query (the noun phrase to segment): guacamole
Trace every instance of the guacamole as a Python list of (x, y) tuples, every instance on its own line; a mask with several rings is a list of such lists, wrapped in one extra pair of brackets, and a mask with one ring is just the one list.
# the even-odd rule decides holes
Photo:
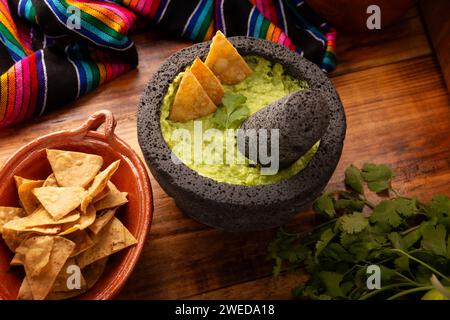
[[(238, 151), (235, 136), (226, 134), (226, 130), (219, 129), (212, 120), (213, 114), (183, 123), (168, 120), (170, 109), (183, 74), (181, 72), (171, 84), (163, 100), (160, 120), (163, 137), (171, 150), (184, 164), (201, 175), (217, 181), (232, 184), (250, 186), (275, 183), (293, 176), (305, 168), (317, 151), (319, 145), (319, 141), (304, 155), (289, 167), (279, 171), (273, 175), (261, 175), (259, 166), (251, 163)], [(247, 79), (235, 85), (224, 85), (225, 92), (231, 92), (243, 95), (247, 98), (246, 102), (250, 115), (279, 99), (294, 92), (308, 87), (307, 81), (299, 81), (284, 73), (284, 67), (277, 63), (273, 63), (261, 57), (253, 56), (244, 57), (253, 72)], [(205, 133), (201, 140), (194, 138), (194, 132), (199, 133), (198, 129)], [(209, 150), (200, 156), (200, 161), (195, 161), (199, 150)], [(217, 149), (218, 145), (227, 147)], [(212, 132), (216, 134), (208, 134)]]

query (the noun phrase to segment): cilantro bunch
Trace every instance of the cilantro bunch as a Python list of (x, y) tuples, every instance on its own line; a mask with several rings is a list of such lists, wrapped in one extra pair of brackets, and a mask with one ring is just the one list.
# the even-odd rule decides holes
[[(300, 285), (292, 290), (294, 296), (310, 299), (347, 299), (351, 300), (380, 299), (419, 298), (427, 291), (436, 288), (448, 297), (450, 293), (444, 288), (450, 284), (450, 198), (443, 195), (437, 195), (428, 203), (422, 203), (418, 199), (399, 196), (391, 187), (391, 181), (394, 175), (391, 169), (385, 165), (365, 164), (361, 170), (352, 165), (345, 170), (345, 178), (346, 190), (335, 190), (324, 194), (314, 202), (313, 209), (324, 221), (308, 233), (289, 233), (281, 228), (268, 247), (269, 257), (275, 261), (273, 272), (275, 276), (283, 272), (304, 268), (310, 277), (307, 283)], [(371, 274), (368, 268), (374, 265), (380, 268), (381, 288), (368, 288), (367, 279)], [(377, 204), (369, 202), (365, 193), (370, 191), (376, 192), (380, 200)], [(389, 197), (389, 193), (394, 193), (395, 197)]]

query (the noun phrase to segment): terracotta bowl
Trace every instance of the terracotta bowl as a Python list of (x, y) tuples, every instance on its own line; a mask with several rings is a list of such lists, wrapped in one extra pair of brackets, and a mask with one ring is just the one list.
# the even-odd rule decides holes
[[(141, 252), (152, 221), (153, 205), (151, 185), (145, 166), (134, 151), (122, 140), (117, 137), (114, 133), (116, 122), (112, 113), (106, 109), (92, 114), (83, 125), (76, 129), (57, 132), (38, 138), (24, 146), (7, 160), (0, 172), (0, 206), (18, 206), (18, 196), (13, 177), (17, 175), (32, 179), (43, 179), (51, 173), (51, 169), (46, 157), (45, 148), (58, 149), (96, 154), (104, 157), (104, 168), (114, 161), (120, 159), (121, 163), (119, 168), (112, 178), (113, 183), (122, 191), (128, 192), (129, 203), (118, 210), (118, 217), (136, 238), (138, 241), (137, 245), (115, 254), (110, 257), (105, 271), (97, 283), (86, 293), (77, 297), (77, 299), (111, 299), (121, 290), (132, 271)], [(0, 299), (16, 299), (24, 275), (21, 268), (8, 266), (13, 256), (0, 236)], [(104, 132), (94, 131), (104, 123)]]

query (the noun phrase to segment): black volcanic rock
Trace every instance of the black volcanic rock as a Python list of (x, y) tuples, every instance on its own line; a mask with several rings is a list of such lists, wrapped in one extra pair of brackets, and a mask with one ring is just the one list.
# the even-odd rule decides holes
[[(253, 161), (259, 163), (264, 166), (270, 165), (270, 163), (263, 163), (259, 156), (259, 147), (262, 142), (265, 150), (269, 151), (269, 155), (273, 155), (271, 130), (278, 129), (278, 167), (281, 169), (288, 167), (306, 153), (325, 133), (329, 124), (330, 119), (328, 106), (320, 91), (302, 90), (291, 94), (281, 99), (258, 111), (241, 124), (239, 134), (243, 135), (241, 139), (238, 139), (238, 148), (240, 152)], [(250, 138), (244, 134), (253, 129), (256, 134), (256, 141), (260, 142), (254, 144), (255, 149), (253, 155), (250, 151)], [(262, 137), (259, 132), (264, 132)]]
[(202, 176), (183, 164), (175, 164), (171, 159), (171, 152), (162, 135), (160, 123), (160, 115), (163, 99), (172, 80), (198, 57), (205, 57), (209, 50), (210, 42), (199, 43), (179, 51), (168, 58), (155, 73), (149, 82), (140, 101), (137, 122), (139, 143), (146, 161), (152, 174), (167, 194), (174, 198), (178, 207), (187, 215), (207, 225), (230, 231), (244, 231), (268, 229), (285, 224), (303, 208), (309, 205), (319, 195), (333, 174), (341, 155), (346, 129), (345, 114), (338, 95), (328, 78), (319, 67), (282, 45), (267, 41), (248, 37), (230, 37), (230, 41), (242, 55), (257, 55), (283, 65), (286, 72), (297, 79), (306, 80), (311, 90), (321, 92), (329, 108), (330, 120), (328, 128), (322, 137), (319, 149), (306, 168), (291, 178), (272, 184), (250, 186), (226, 184)]

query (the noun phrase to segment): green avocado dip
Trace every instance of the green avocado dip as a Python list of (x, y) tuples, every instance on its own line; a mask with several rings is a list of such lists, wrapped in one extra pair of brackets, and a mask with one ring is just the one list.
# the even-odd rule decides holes
[[(276, 183), (282, 180), (290, 178), (304, 169), (315, 154), (319, 146), (319, 141), (303, 156), (290, 166), (272, 175), (262, 175), (259, 165), (251, 164), (238, 150), (235, 136), (217, 126), (213, 119), (214, 113), (201, 118), (183, 123), (168, 120), (170, 109), (183, 74), (182, 71), (170, 85), (164, 98), (161, 110), (160, 123), (163, 136), (167, 144), (179, 160), (202, 176), (210, 178), (216, 181), (230, 184), (251, 186)], [(297, 80), (285, 73), (283, 66), (277, 63), (273, 63), (261, 57), (253, 56), (246, 56), (245, 60), (253, 71), (249, 77), (236, 85), (224, 86), (225, 93), (229, 92), (241, 94), (247, 98), (245, 103), (250, 115), (279, 99), (294, 92), (308, 88), (307, 82)], [(201, 140), (193, 132), (202, 134)], [(216, 134), (208, 134), (212, 132)]]

